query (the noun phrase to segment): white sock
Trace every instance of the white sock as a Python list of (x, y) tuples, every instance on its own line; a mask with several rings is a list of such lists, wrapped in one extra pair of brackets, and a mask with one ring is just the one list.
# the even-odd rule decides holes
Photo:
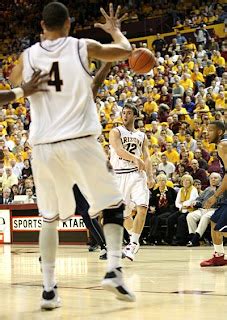
[(45, 291), (49, 291), (53, 290), (53, 289), (56, 284), (55, 275), (54, 276), (55, 266), (56, 254), (58, 243), (58, 230), (57, 232), (58, 221), (55, 221), (50, 223), (44, 222), (42, 228), (40, 232), (39, 241), (40, 251), (42, 262), (42, 267), (43, 279), (44, 289)]
[(219, 245), (214, 244), (214, 249), (216, 254), (217, 252), (217, 255), (223, 255), (224, 254), (224, 250), (223, 243)]
[(123, 227), (119, 225), (110, 223), (112, 224), (105, 224), (103, 228), (107, 246), (107, 255), (108, 259), (107, 264), (107, 270), (108, 272), (115, 268), (120, 267), (121, 267), (122, 248), (123, 232)]
[(138, 245), (139, 242), (140, 234), (139, 234), (132, 232), (132, 237), (131, 235), (130, 242), (133, 243), (137, 243)]

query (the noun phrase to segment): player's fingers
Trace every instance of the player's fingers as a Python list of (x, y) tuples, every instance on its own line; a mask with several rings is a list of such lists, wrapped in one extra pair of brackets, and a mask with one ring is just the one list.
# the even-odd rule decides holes
[(123, 16), (118, 19), (120, 22), (121, 22), (127, 19), (128, 17), (128, 13), (125, 13)]
[(102, 14), (105, 18), (107, 20), (109, 17), (106, 12), (103, 8), (100, 8), (100, 10)]
[(116, 20), (118, 18), (121, 7), (122, 6), (118, 5), (115, 15)]
[(99, 23), (95, 23), (94, 26), (96, 28), (103, 28), (103, 25)]
[(49, 90), (47, 89), (42, 89), (38, 87), (38, 88), (33, 91), (36, 92), (49, 92)]
[(110, 3), (109, 6), (109, 10), (110, 18), (113, 18), (114, 17), (113, 4), (114, 3)]
[(39, 74), (40, 76), (41, 70), (38, 70), (34, 72), (32, 76), (32, 79), (34, 79), (38, 78)]

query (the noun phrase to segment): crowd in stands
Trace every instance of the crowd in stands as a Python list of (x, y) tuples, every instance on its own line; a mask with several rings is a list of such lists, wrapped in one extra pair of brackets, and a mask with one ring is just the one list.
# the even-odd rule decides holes
[[(128, 12), (128, 18), (127, 22), (142, 21), (147, 18), (149, 19), (161, 16), (169, 16), (174, 29), (180, 30), (198, 26), (202, 24), (211, 24), (224, 22), (227, 17), (226, 10), (226, 5), (224, 0), (206, 1), (197, 0), (193, 1), (177, 0), (145, 0), (141, 1), (131, 0), (117, 0), (118, 4), (122, 7), (122, 14)], [(49, 0), (42, 1), (38, 0), (28, 1), (30, 0), (1, 0), (0, 5), (0, 60), (2, 54), (9, 54), (21, 51), (25, 48), (39, 40), (41, 14), (43, 7)], [(62, 0), (68, 7), (74, 22), (72, 32), (79, 30), (93, 27), (94, 22), (102, 22), (102, 16), (100, 12), (100, 6), (106, 7), (109, 1), (99, 0), (79, 0), (75, 1), (71, 0)]]
[[(147, 134), (149, 142), (149, 148), (154, 175), (158, 183), (151, 192), (150, 206), (146, 224), (150, 226), (146, 238), (148, 242), (159, 243), (198, 245), (199, 238), (203, 236), (205, 227), (208, 220), (204, 220), (198, 231), (195, 225), (202, 215), (199, 211), (204, 200), (204, 193), (207, 200), (207, 190), (214, 189), (221, 181), (222, 169), (219, 162), (215, 145), (208, 142), (207, 126), (213, 120), (227, 121), (226, 94), (226, 78), (225, 66), (226, 44), (221, 39), (217, 40), (202, 23), (206, 21), (199, 21), (199, 27), (195, 33), (195, 41), (180, 32), (181, 28), (178, 20), (176, 20), (176, 36), (169, 44), (158, 34), (151, 47), (156, 57), (156, 66), (147, 75), (136, 75), (129, 68), (127, 61), (114, 64), (108, 76), (105, 80), (95, 100), (103, 131), (99, 139), (105, 151), (109, 155), (108, 135), (112, 128), (121, 124), (121, 111), (126, 102), (135, 104), (139, 111), (139, 116), (136, 122), (136, 127)], [(0, 191), (3, 195), (0, 203), (11, 203), (16, 195), (27, 195), (30, 203), (35, 202), (35, 190), (30, 162), (31, 158), (31, 148), (28, 142), (28, 135), (30, 120), (29, 100), (23, 98), (0, 107)], [(21, 36), (12, 43), (9, 32), (6, 44), (10, 54), (1, 59), (0, 90), (9, 90), (11, 86), (7, 78), (18, 60), (18, 52), (29, 44), (26, 38), (27, 34), (21, 31)], [(21, 12), (27, 9), (30, 13), (28, 22), (34, 18), (29, 1), (15, 1)], [(204, 5), (205, 9), (198, 10), (188, 4), (186, 9), (192, 14), (191, 20), (196, 24), (193, 14), (199, 16), (200, 12), (206, 13), (208, 4)], [(222, 6), (214, 0), (212, 13), (216, 16), (222, 12)], [(11, 9), (15, 7), (9, 4), (8, 11), (4, 10), (4, 4), (8, 1), (3, 1), (0, 6), (6, 16), (12, 14)], [(121, 1), (124, 6), (137, 9), (134, 1)], [(156, 1), (154, 6), (162, 8), (168, 1)], [(91, 62), (91, 70), (96, 73), (96, 62)], [(148, 7), (149, 1), (144, 1), (142, 8)], [(33, 1), (35, 5), (39, 6), (39, 1)], [(98, 2), (93, 1), (94, 8)], [(188, 240), (188, 229), (191, 233)], [(183, 1), (185, 7), (188, 1)], [(146, 42), (140, 45), (146, 47)], [(197, 210), (196, 217), (192, 215)], [(163, 220), (166, 228), (163, 230)], [(175, 1), (180, 5), (182, 1)], [(137, 46), (132, 43), (133, 49)]]

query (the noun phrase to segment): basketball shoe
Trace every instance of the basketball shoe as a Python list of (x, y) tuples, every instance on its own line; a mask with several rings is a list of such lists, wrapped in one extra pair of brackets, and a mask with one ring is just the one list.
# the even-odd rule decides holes
[(212, 258), (207, 260), (202, 261), (200, 264), (201, 267), (207, 267), (218, 266), (222, 266), (227, 265), (227, 260), (224, 259), (225, 255), (223, 254), (224, 255), (219, 255), (219, 256), (215, 253), (214, 253)]
[(102, 288), (106, 290), (112, 292), (116, 295), (117, 299), (129, 302), (134, 302), (136, 299), (134, 293), (129, 290), (124, 283), (121, 268), (119, 267), (120, 268), (116, 268), (109, 272), (107, 272), (102, 282)]
[(127, 258), (132, 261), (134, 261), (135, 257), (135, 254), (138, 252), (140, 245), (139, 243), (132, 242), (134, 243), (130, 243), (125, 247), (124, 251), (126, 259)]
[(61, 307), (61, 301), (58, 295), (57, 290), (57, 286), (55, 286), (52, 290), (48, 292), (44, 290), (42, 294), (41, 305), (41, 309), (50, 310)]

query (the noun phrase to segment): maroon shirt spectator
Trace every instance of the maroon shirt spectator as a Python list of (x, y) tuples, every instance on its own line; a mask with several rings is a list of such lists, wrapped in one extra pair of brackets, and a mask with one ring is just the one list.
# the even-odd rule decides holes
[(206, 171), (204, 169), (200, 168), (199, 169), (199, 164), (197, 160), (195, 159), (194, 158), (191, 162), (191, 165), (192, 169), (190, 173), (194, 180), (197, 179), (201, 181), (202, 189), (203, 191), (207, 186), (208, 188), (209, 183)]
[(179, 133), (179, 130), (181, 126), (181, 122), (178, 121), (178, 116), (177, 114), (173, 114), (172, 119), (173, 117), (173, 121), (169, 126), (169, 127), (173, 132), (174, 134)]
[(213, 151), (211, 154), (212, 158), (213, 159), (209, 162), (208, 173), (216, 172), (221, 174), (222, 172), (222, 170), (218, 156), (218, 155), (217, 151)]
[(200, 149), (202, 153), (202, 158), (206, 160), (208, 162), (210, 159), (210, 153), (205, 150), (202, 145), (202, 141), (201, 140), (197, 140), (197, 145), (198, 149)]

